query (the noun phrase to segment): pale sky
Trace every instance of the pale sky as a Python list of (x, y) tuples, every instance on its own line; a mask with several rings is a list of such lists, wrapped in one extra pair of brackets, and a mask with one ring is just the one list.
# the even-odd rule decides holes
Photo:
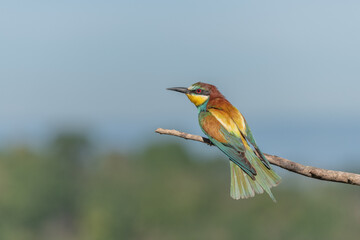
[(53, 129), (71, 126), (89, 128), (106, 139), (126, 142), (144, 136), (152, 136), (152, 130), (157, 127), (181, 128), (200, 134), (195, 109), (184, 96), (166, 91), (167, 87), (188, 86), (197, 81), (203, 81), (217, 85), (223, 93), (247, 118), (257, 135), (262, 135), (259, 130), (289, 124), (294, 128), (304, 128), (308, 126), (329, 126), (326, 131), (341, 131), (342, 126), (357, 125), (360, 119), (360, 13), (360, 1), (354, 1), (212, 1), (1, 1), (0, 6), (0, 107), (1, 113), (0, 140), (30, 138)]

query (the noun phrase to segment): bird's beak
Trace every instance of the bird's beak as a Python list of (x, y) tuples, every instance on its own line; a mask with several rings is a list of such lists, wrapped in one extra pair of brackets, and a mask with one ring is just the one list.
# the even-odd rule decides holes
[(172, 88), (167, 88), (167, 90), (175, 91), (186, 94), (187, 93), (190, 91), (186, 88), (182, 87), (174, 87)]

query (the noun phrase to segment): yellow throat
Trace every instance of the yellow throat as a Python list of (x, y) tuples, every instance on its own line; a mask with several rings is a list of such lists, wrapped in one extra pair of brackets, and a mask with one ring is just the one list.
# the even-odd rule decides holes
[(198, 95), (186, 94), (190, 101), (196, 105), (194, 106), (199, 106), (203, 104), (209, 97), (209, 96)]

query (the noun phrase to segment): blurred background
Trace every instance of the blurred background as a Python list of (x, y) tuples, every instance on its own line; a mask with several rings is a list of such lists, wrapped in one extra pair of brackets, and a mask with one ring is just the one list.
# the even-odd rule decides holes
[(213, 84), (245, 115), (259, 144), (264, 152), (281, 156), (306, 165), (359, 173), (360, 89), (360, 1), (354, 1), (236, 1), (140, 1), (1, 1), (0, 9), (0, 240), (67, 239), (74, 240), (115, 239), (356, 239), (360, 232), (360, 187), (309, 179), (274, 167), (284, 180), (273, 192), (279, 202), (275, 205), (267, 195), (260, 195), (250, 200), (234, 201), (229, 196), (229, 168), (227, 159), (215, 148), (173, 137), (156, 135), (154, 131), (158, 126), (202, 135), (197, 120), (197, 110), (185, 96), (164, 90), (168, 87), (186, 87), (199, 80)]

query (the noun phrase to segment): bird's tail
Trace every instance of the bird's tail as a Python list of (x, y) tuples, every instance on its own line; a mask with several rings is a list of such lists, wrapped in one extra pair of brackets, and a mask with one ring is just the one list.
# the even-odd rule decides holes
[(235, 199), (242, 199), (256, 196), (255, 193), (260, 194), (266, 191), (273, 201), (276, 202), (275, 198), (271, 192), (270, 188), (275, 186), (279, 184), (282, 178), (276, 174), (272, 169), (268, 169), (255, 154), (251, 148), (247, 147), (245, 154), (246, 158), (250, 161), (251, 165), (254, 167), (257, 173), (254, 180), (240, 168), (232, 162), (230, 161), (231, 178), (231, 182), (230, 193), (231, 197)]

